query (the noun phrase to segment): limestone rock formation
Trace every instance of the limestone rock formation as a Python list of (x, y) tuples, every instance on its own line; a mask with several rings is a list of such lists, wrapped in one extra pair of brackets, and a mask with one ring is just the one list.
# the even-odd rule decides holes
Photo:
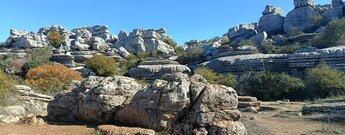
[(294, 0), (294, 4), (295, 8), (304, 7), (308, 6), (312, 7), (315, 6), (315, 1), (313, 0)]
[(250, 38), (250, 39), (255, 45), (259, 45), (260, 46), (268, 37), (267, 33), (264, 31), (262, 32), (261, 32)]
[(144, 88), (132, 78), (122, 77), (118, 76), (112, 77), (90, 77), (86, 80), (82, 82), (80, 86), (70, 91), (65, 91), (55, 96), (55, 99), (48, 105), (48, 118), (57, 121), (88, 121), (104, 123), (105, 122), (128, 124), (139, 127), (153, 129), (157, 131), (166, 131), (173, 134), (195, 134), (199, 133), (210, 134), (231, 134), (246, 135), (246, 130), (239, 120), (241, 116), (237, 108), (238, 103), (236, 91), (229, 87), (218, 85), (209, 84), (206, 79), (199, 75), (188, 76), (187, 74), (179, 73), (174, 74), (165, 74), (159, 79), (157, 79)]
[(284, 25), (284, 29), (285, 33), (289, 33), (291, 30), (296, 29), (300, 30), (304, 32), (312, 32), (316, 30), (315, 25), (312, 19), (314, 17), (320, 16), (320, 12), (316, 10), (308, 4), (303, 4), (304, 3), (309, 3), (309, 2), (309, 0), (296, 0), (295, 1), (296, 4), (296, 1), (308, 1), (308, 2), (302, 2), (302, 4), (301, 4), (297, 4), (300, 6), (296, 6), (296, 8), (288, 13), (285, 19)]
[(49, 43), (48, 38), (47, 36), (43, 34), (39, 34), (31, 32), (27, 32), (25, 31), (19, 32), (14, 29), (11, 29), (10, 32), (11, 36), (6, 40), (6, 44), (9, 46), (16, 48), (38, 48), (47, 47)]
[(112, 121), (114, 113), (120, 109), (123, 106), (130, 103), (131, 99), (142, 86), (133, 79), (131, 78), (118, 76), (110, 77), (101, 77), (91, 76), (81, 84), (79, 88), (74, 89), (71, 91), (66, 91), (62, 92), (55, 96), (55, 99), (48, 106), (48, 113), (49, 119), (57, 121), (63, 121), (67, 122), (79, 120), (100, 123), (108, 122)]
[(284, 32), (284, 30), (283, 26), (285, 17), (283, 15), (283, 11), (279, 8), (275, 7), (272, 5), (267, 5), (265, 9), (262, 14), (263, 14), (259, 21), (259, 26), (260, 30), (266, 31), (268, 35), (271, 35), (280, 34)]
[(0, 106), (0, 122), (11, 123), (16, 123), (20, 122), (21, 118), (25, 118), (28, 114), (39, 115), (43, 115), (47, 114), (47, 108), (48, 102), (52, 100), (54, 98), (51, 96), (35, 93), (29, 86), (21, 85), (16, 85), (15, 84), (14, 89), (17, 93), (14, 95), (6, 95), (6, 98), (1, 101), (11, 105), (7, 106)]
[(344, 15), (344, 2), (343, 4), (342, 0), (332, 0), (332, 8), (330, 8), (327, 10), (322, 14), (324, 17), (324, 21), (328, 22), (327, 23), (333, 20), (334, 19), (338, 19), (343, 17)]
[(241, 41), (249, 38), (257, 34), (257, 30), (258, 24), (256, 23), (252, 23), (250, 24), (241, 24), (234, 27), (230, 29), (229, 30), (227, 35), (231, 42), (231, 45), (235, 45)]
[(344, 63), (345, 55), (345, 46), (339, 46), (335, 47), (321, 49), (317, 49), (312, 47), (308, 47), (297, 51), (293, 54), (253, 54), (245, 55), (227, 56), (221, 57), (207, 61), (198, 65), (200, 67), (206, 66), (216, 72), (221, 73), (232, 73), (240, 75), (245, 71), (253, 70), (254, 71), (270, 70), (273, 71), (283, 71), (292, 74), (299, 75), (303, 76), (306, 69), (315, 67), (322, 62), (328, 63), (326, 64), (341, 71), (345, 71)]
[(175, 61), (165, 60), (157, 60), (155, 61), (147, 61), (141, 62), (138, 66), (131, 69), (128, 71), (129, 76), (136, 78), (141, 78), (145, 79), (152, 80), (159, 78), (163, 75), (167, 74), (178, 73), (191, 73), (191, 71), (188, 67), (184, 65), (180, 65), (179, 63)]
[(131, 33), (127, 34), (126, 32), (122, 31), (120, 32), (118, 36), (120, 40), (116, 43), (114, 47), (117, 48), (124, 47), (128, 52), (133, 53), (138, 53), (146, 51), (151, 51), (156, 50), (163, 53), (164, 55), (169, 56), (175, 54), (174, 49), (174, 48), (163, 41), (167, 38), (166, 30), (162, 28), (158, 30), (148, 29), (149, 30), (140, 29), (134, 29)]

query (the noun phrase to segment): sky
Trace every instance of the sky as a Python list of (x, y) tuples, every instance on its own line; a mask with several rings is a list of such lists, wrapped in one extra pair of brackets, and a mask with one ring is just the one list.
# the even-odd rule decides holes
[[(154, 29), (165, 28), (170, 36), (181, 45), (190, 40), (196, 39), (198, 40), (209, 39), (216, 36), (220, 36), (227, 32), (229, 28), (242, 23), (258, 22), (266, 5), (272, 4), (283, 9), (285, 15), (294, 8), (293, 4), (293, 0), (0, 0), (0, 42), (5, 41), (9, 36), (9, 31), (13, 28), (17, 30), (24, 30), (37, 32), (39, 28), (54, 25), (60, 25), (70, 30), (83, 26), (104, 25), (109, 26), (111, 34), (117, 35), (122, 30), (129, 32), (136, 28)], [(316, 4), (329, 4), (332, 0), (316, 0)]]

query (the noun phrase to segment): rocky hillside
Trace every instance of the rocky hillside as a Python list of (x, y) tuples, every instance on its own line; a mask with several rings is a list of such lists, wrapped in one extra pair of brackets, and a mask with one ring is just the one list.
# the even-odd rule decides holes
[[(204, 61), (197, 65), (197, 67), (207, 67), (219, 73), (229, 73), (242, 74), (243, 72), (252, 70), (257, 71), (265, 70), (282, 71), (301, 75), (308, 68), (314, 67), (320, 63), (324, 62), (333, 67), (344, 71), (343, 63), (344, 55), (343, 56), (344, 47), (340, 46), (328, 48), (315, 48), (315, 46), (313, 40), (323, 35), (327, 26), (331, 21), (341, 19), (344, 15), (344, 3), (340, 0), (332, 0), (332, 4), (322, 5), (316, 5), (314, 0), (294, 0), (294, 4), (295, 8), (284, 16), (283, 10), (270, 4), (266, 6), (259, 21), (255, 23), (241, 24), (229, 29), (223, 37), (219, 37), (208, 40), (200, 41), (193, 40), (185, 43), (184, 47), (187, 51), (196, 48), (201, 48), (203, 52)], [(325, 46), (332, 46), (330, 45), (322, 45)]]

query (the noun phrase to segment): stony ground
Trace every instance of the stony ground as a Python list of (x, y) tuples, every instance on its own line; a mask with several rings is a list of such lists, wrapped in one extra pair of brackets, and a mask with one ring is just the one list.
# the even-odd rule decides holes
[[(324, 116), (320, 115), (300, 116), (298, 111), (300, 111), (302, 107), (302, 103), (276, 104), (278, 103), (264, 103), (263, 107), (264, 106), (268, 109), (276, 109), (272, 110), (263, 111), (259, 113), (243, 113), (242, 123), (246, 125), (249, 135), (255, 134), (256, 135), (321, 135), (327, 135), (331, 134), (337, 135), (337, 134), (341, 135), (345, 134), (345, 122), (336, 122), (332, 120), (324, 119)], [(95, 129), (96, 126), (78, 124), (74, 125), (53, 124), (48, 124), (41, 126), (33, 126), (13, 124), (8, 124), (0, 123), (0, 135), (44, 135), (48, 134), (53, 135), (92, 135), (96, 134)]]

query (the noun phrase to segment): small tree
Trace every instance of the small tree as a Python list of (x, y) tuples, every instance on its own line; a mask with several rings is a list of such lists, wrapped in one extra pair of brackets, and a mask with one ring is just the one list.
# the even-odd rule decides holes
[(239, 86), (240, 94), (248, 95), (250, 96), (254, 96), (261, 100), (279, 100), (285, 98), (289, 98), (293, 99), (298, 98), (293, 95), (298, 95), (294, 93), (297, 93), (304, 89), (304, 84), (302, 80), (294, 77), (292, 77), (284, 73), (277, 73), (265, 71), (260, 71), (262, 72), (248, 72), (244, 74), (240, 77)]
[(87, 68), (88, 68), (92, 69), (96, 71), (97, 75), (102, 76), (110, 76), (114, 75), (118, 73), (117, 70), (116, 63), (115, 59), (102, 55), (96, 55), (90, 59), (88, 59), (85, 63)]
[(58, 48), (63, 44), (64, 40), (64, 39), (60, 34), (58, 31), (53, 31), (48, 33), (48, 38), (49, 38), (51, 42), (53, 47)]
[(331, 96), (336, 96), (340, 94), (344, 94), (345, 92), (345, 80), (344, 73), (332, 68), (327, 65), (323, 63), (321, 64), (315, 68), (310, 69), (307, 73), (306, 82), (306, 95), (311, 98), (323, 98)]

